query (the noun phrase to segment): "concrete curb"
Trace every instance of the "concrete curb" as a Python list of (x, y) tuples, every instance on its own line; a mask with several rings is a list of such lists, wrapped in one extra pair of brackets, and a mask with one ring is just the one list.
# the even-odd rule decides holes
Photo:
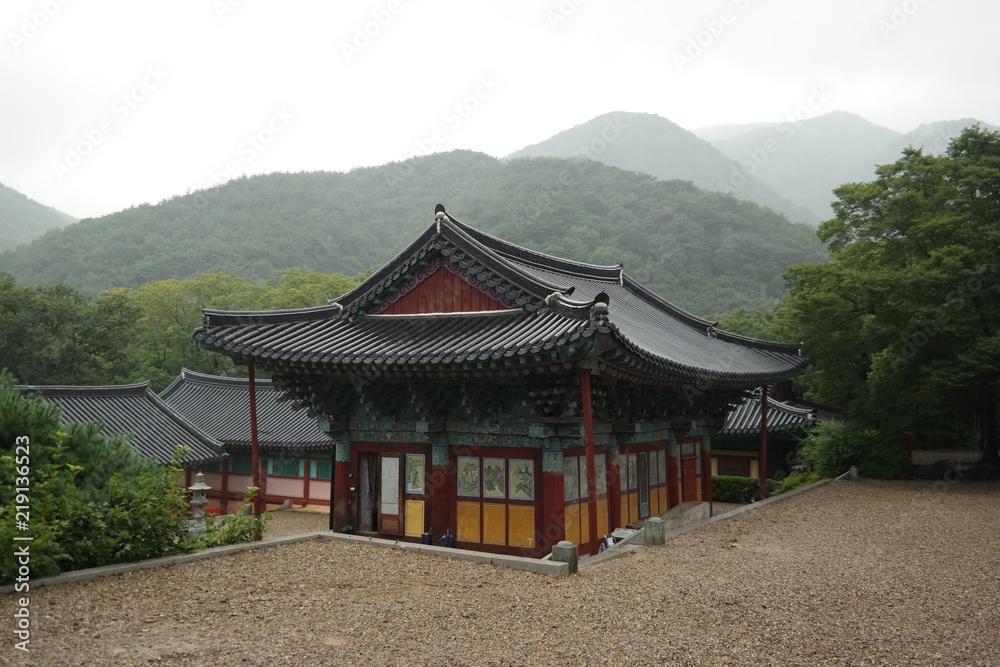
[[(779, 495), (770, 497), (720, 515), (715, 516), (665, 532), (665, 541), (690, 531), (719, 521), (726, 520), (738, 515), (784, 499), (823, 485), (835, 480), (827, 478), (802, 487), (797, 488)], [(627, 554), (636, 549), (646, 546), (640, 536), (644, 529), (640, 529), (635, 536), (631, 537), (628, 544), (622, 544), (625, 548), (617, 552), (618, 545), (593, 556), (580, 557), (579, 568), (592, 565)]]
[[(729, 518), (782, 500), (833, 481), (831, 478), (826, 478), (805, 486), (800, 487), (784, 493), (761, 500), (723, 514), (712, 517), (693, 527), (698, 527)], [(667, 538), (681, 533), (677, 532), (667, 534)]]
[[(493, 554), (482, 552), (338, 533), (326, 531), (214, 548), (195, 553), (73, 571), (29, 581), (29, 585), (33, 588), (71, 583), (228, 555), (234, 553), (285, 544), (291, 544), (319, 538), (356, 543), (366, 543), (382, 547), (488, 564), (553, 576), (569, 576), (569, 564), (550, 560)], [(712, 523), (731, 518), (741, 513), (762, 507), (833, 481), (825, 479), (793, 490), (665, 533), (665, 540)], [(613, 548), (594, 556), (582, 557), (579, 562), (580, 568), (624, 555), (642, 546), (642, 528), (619, 550)], [(0, 594), (15, 592), (15, 583), (0, 587)]]
[[(98, 567), (66, 572), (49, 577), (34, 579), (28, 582), (32, 589), (94, 579), (213, 558), (256, 549), (308, 541), (319, 538), (335, 541), (366, 543), (381, 547), (427, 554), (441, 557), (472, 561), (553, 576), (569, 576), (569, 565), (565, 563), (515, 556), (500, 555), (474, 551), (329, 532), (317, 532), (300, 535), (268, 539), (260, 541), (213, 548), (194, 553)], [(0, 586), (0, 594), (15, 593), (15, 584)]]
[(568, 576), (569, 564), (557, 561), (516, 556), (496, 554), (418, 543), (404, 542), (372, 537), (327, 532), (318, 535), (329, 540), (372, 544), (377, 546), (449, 558), (489, 564), (555, 576)]
[[(213, 548), (194, 553), (98, 567), (66, 572), (49, 577), (34, 579), (29, 582), (31, 588), (56, 585), (99, 578), (188, 562), (192, 562), (260, 548), (306, 541), (324, 536), (324, 533), (312, 533), (295, 536), (285, 537)], [(14, 592), (15, 584), (0, 586), (0, 594)]]

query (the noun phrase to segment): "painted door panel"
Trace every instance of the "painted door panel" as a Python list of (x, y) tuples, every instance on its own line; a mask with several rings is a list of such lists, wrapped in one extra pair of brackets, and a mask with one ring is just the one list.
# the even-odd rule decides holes
[(379, 510), (379, 533), (391, 535), (403, 535), (402, 477), (401, 472), (401, 455), (380, 455), (380, 487)]

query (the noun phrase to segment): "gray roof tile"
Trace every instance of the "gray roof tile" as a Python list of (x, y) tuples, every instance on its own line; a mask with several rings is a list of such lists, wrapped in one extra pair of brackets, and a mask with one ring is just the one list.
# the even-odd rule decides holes
[[(228, 449), (250, 447), (251, 441), (249, 411), (249, 380), (245, 378), (233, 378), (209, 375), (183, 369), (177, 379), (159, 394), (162, 399), (190, 421), (225, 444)], [(269, 379), (255, 379), (255, 390), (257, 408), (258, 442), (261, 447), (284, 447), (298, 449), (330, 449), (336, 444), (320, 430), (316, 419), (309, 417), (305, 410), (294, 410), (292, 406), (275, 387)]]
[[(607, 364), (662, 379), (711, 386), (747, 387), (784, 380), (801, 372), (807, 363), (798, 346), (757, 340), (717, 330), (712, 322), (693, 316), (652, 293), (629, 277), (620, 265), (600, 266), (575, 262), (528, 250), (475, 230), (447, 216), (430, 227), (392, 261), (330, 306), (282, 311), (241, 312), (204, 310), (204, 325), (194, 333), (201, 347), (265, 365), (347, 368), (369, 365), (404, 370), (454, 369), (470, 363), (505, 364), (581, 360), (590, 355)], [(376, 299), (390, 293), (402, 279), (437, 252), (460, 265), (469, 262), (478, 275), (520, 308), (471, 314), (395, 315), (367, 315)], [(591, 307), (602, 293), (609, 301), (609, 317), (604, 325), (591, 321)], [(598, 351), (595, 346), (597, 336), (604, 342)], [(553, 292), (573, 292), (569, 295), (553, 296)]]
[(105, 386), (20, 386), (23, 391), (37, 393), (45, 400), (60, 406), (63, 421), (72, 423), (101, 421), (104, 425), (100, 433), (107, 436), (123, 433), (132, 434), (131, 445), (147, 458), (152, 458), (163, 464), (170, 462), (177, 446), (187, 446), (190, 450), (182, 462), (185, 466), (223, 459), (222, 443), (213, 438), (176, 412), (150, 389), (148, 381), (140, 384)]

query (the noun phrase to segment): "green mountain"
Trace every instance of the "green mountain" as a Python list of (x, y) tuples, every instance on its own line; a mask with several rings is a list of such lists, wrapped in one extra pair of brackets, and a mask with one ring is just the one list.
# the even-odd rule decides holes
[(965, 118), (957, 120), (932, 122), (922, 124), (914, 130), (880, 146), (871, 159), (877, 165), (894, 163), (899, 157), (903, 149), (910, 146), (921, 148), (925, 153), (937, 155), (943, 154), (951, 140), (960, 135), (963, 129), (979, 124), (986, 129), (996, 131), (1000, 128), (977, 120), (973, 118)]
[(776, 192), (773, 188), (752, 175), (742, 172), (738, 163), (704, 140), (663, 117), (645, 113), (611, 112), (559, 133), (548, 139), (515, 152), (507, 157), (583, 157), (628, 170), (649, 174), (663, 180), (679, 179), (688, 181), (705, 190), (727, 193), (772, 208), (795, 222), (815, 224), (819, 220), (810, 211)]
[(43, 205), (0, 183), (0, 251), (32, 241), (49, 229), (63, 227), (77, 220), (53, 208)]
[(910, 146), (921, 148), (930, 153), (942, 153), (951, 139), (959, 135), (964, 128), (978, 123), (974, 118), (923, 124), (910, 133), (904, 134), (874, 124), (857, 115), (841, 111), (835, 111), (796, 123), (754, 124), (709, 127), (694, 131), (730, 158), (738, 162), (778, 193), (799, 204), (805, 205), (819, 219), (824, 220), (833, 217), (831, 203), (835, 200), (834, 189), (846, 183), (872, 181), (876, 166), (897, 161), (903, 149)]
[[(898, 132), (875, 125), (861, 117), (847, 112), (836, 111), (797, 123), (775, 124), (712, 143), (732, 160), (756, 169), (755, 175), (776, 190), (807, 206), (818, 219), (824, 220), (832, 217), (831, 203), (835, 198), (832, 191), (844, 183), (872, 180), (875, 166), (867, 161), (875, 148), (883, 146), (900, 136)], [(888, 162), (894, 162), (899, 156), (898, 150)]]
[(808, 226), (793, 223), (766, 208), (725, 195), (706, 192), (682, 181), (664, 181), (587, 160), (545, 158), (501, 160), (470, 151), (456, 151), (345, 172), (280, 173), (237, 179), (216, 187), (149, 205), (142, 205), (49, 232), (29, 245), (0, 254), (0, 270), (12, 273), (21, 284), (40, 285), (65, 282), (91, 295), (112, 287), (136, 287), (147, 281), (192, 278), (205, 273), (231, 272), (253, 281), (270, 280), (289, 267), (350, 275), (381, 266), (432, 222), (435, 203), (442, 202), (456, 218), (477, 228), (533, 249), (581, 261), (608, 264), (623, 261), (627, 272), (676, 304), (701, 315), (722, 314), (741, 308), (753, 309), (771, 304), (785, 292), (781, 273), (791, 264), (828, 260), (825, 249)]

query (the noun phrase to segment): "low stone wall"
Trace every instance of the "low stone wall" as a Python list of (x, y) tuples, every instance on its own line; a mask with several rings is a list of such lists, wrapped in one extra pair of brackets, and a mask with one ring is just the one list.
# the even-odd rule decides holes
[[(311, 540), (318, 538), (341, 541), (369, 543), (375, 546), (427, 554), (441, 557), (473, 561), (555, 576), (568, 576), (570, 567), (567, 563), (523, 557), (502, 555), (475, 551), (329, 532), (319, 532), (212, 548), (194, 553), (105, 566), (65, 572), (58, 575), (32, 580), (30, 586), (34, 588), (87, 580), (206, 559), (238, 552)], [(15, 584), (0, 586), (0, 594), (15, 592)]]

